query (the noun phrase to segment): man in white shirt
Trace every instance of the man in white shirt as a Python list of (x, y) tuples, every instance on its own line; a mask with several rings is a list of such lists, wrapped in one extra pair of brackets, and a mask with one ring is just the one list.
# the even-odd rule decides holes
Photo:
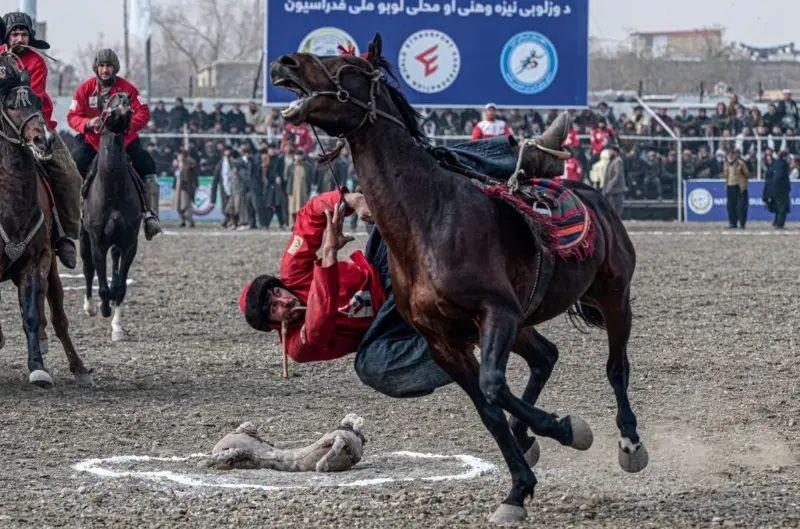
[(494, 103), (488, 103), (484, 108), (484, 119), (475, 126), (472, 133), (472, 140), (486, 139), (502, 135), (511, 136), (513, 135), (510, 128), (506, 122), (496, 118), (496, 107)]

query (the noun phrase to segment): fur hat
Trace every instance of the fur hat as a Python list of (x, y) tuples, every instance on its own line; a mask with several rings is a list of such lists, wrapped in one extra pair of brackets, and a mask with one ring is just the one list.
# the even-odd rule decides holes
[(32, 47), (45, 50), (50, 48), (49, 43), (35, 38), (36, 33), (32, 19), (27, 13), (19, 11), (7, 13), (3, 18), (3, 22), (5, 29), (3, 33), (3, 42), (8, 43), (8, 35), (14, 28), (21, 27), (27, 30), (29, 34), (29, 41), (28, 45)]
[(251, 327), (257, 330), (267, 332), (280, 328), (280, 323), (269, 321), (266, 309), (266, 305), (268, 301), (268, 294), (271, 289), (277, 287), (289, 290), (282, 282), (279, 278), (268, 275), (261, 275), (256, 278), (245, 286), (240, 295), (239, 300), (239, 307), (247, 322)]

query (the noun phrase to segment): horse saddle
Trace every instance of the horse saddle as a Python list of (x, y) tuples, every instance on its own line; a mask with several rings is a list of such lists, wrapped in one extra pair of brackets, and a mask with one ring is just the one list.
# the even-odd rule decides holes
[(434, 147), (429, 150), (443, 168), (457, 172), (486, 183), (493, 181), (506, 181), (515, 171), (519, 153), (519, 146), (516, 140), (510, 136), (500, 136), (492, 138), (463, 143), (450, 147)]

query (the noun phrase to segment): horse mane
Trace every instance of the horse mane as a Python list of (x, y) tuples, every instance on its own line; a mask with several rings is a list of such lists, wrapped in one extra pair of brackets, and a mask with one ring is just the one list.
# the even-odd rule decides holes
[(22, 84), (21, 71), (16, 62), (15, 56), (10, 52), (0, 53), (0, 72), (2, 72), (2, 77), (0, 77), (0, 97), (8, 93), (8, 91)]
[(424, 132), (420, 124), (422, 117), (420, 113), (415, 109), (411, 105), (399, 87), (399, 81), (395, 71), (390, 62), (385, 57), (381, 56), (377, 60), (378, 67), (384, 71), (393, 82), (386, 82), (384, 83), (392, 101), (399, 111), (401, 119), (404, 124), (413, 138), (422, 145), (429, 146), (431, 141)]

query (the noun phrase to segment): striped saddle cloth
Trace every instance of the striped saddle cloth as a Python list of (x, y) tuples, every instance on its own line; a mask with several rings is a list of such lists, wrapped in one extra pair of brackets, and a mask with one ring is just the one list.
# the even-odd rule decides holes
[(512, 193), (505, 184), (487, 186), (477, 185), (483, 192), (491, 197), (501, 199), (542, 227), (549, 246), (559, 257), (584, 259), (593, 253), (595, 244), (595, 231), (594, 220), (589, 210), (576, 194), (564, 186), (559, 181), (546, 179), (533, 179), (530, 185), (522, 185), (517, 193)]

